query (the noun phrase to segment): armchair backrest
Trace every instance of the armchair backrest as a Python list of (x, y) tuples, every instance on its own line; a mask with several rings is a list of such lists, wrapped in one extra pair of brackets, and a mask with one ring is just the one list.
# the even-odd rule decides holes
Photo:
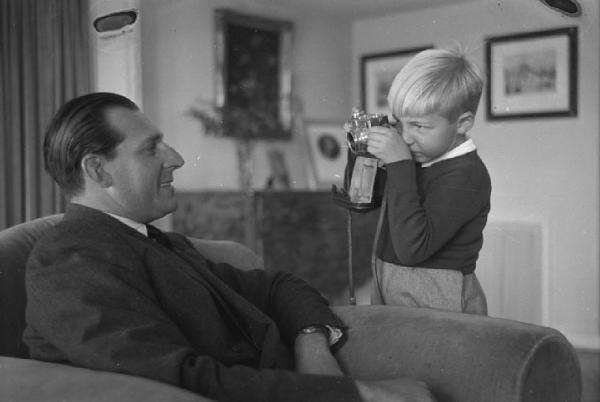
[[(25, 266), (30, 253), (39, 237), (62, 219), (62, 214), (55, 214), (25, 222), (0, 231), (0, 355), (25, 358), (29, 357), (27, 348), (22, 341), (22, 334), (25, 327), (25, 308), (26, 304), (25, 283)], [(262, 260), (251, 250), (242, 244), (231, 241), (221, 241), (190, 238), (195, 247), (206, 257), (215, 262), (225, 262), (242, 269), (262, 269)]]
[(0, 355), (19, 357), (28, 357), (28, 351), (21, 338), (25, 325), (25, 311), (26, 299), (24, 282), (26, 262), (31, 251), (38, 238), (48, 229), (60, 221), (63, 215), (57, 214), (28, 221), (0, 231)]

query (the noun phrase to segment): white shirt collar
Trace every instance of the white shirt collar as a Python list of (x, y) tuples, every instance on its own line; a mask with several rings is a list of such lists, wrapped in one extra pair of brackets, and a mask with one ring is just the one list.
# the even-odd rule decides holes
[(461, 144), (445, 153), (437, 158), (431, 161), (421, 164), (422, 167), (428, 167), (436, 163), (441, 161), (458, 157), (470, 152), (476, 150), (475, 144), (471, 138), (467, 138), (467, 140)]
[(119, 216), (111, 213), (107, 213), (107, 214), (123, 223), (128, 226), (139, 232), (145, 236), (148, 236), (147, 229), (146, 225), (125, 217)]

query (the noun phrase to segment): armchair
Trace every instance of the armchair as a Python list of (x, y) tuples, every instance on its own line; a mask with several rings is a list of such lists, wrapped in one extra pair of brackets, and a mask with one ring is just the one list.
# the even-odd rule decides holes
[[(355, 378), (369, 380), (407, 376), (425, 381), (440, 401), (474, 402), (491, 401), (579, 401), (581, 397), (581, 372), (576, 354), (567, 339), (555, 329), (508, 320), (424, 309), (384, 306), (338, 306), (333, 308), (349, 328), (349, 342), (336, 354), (341, 366)], [(31, 249), (41, 234), (61, 219), (59, 214), (34, 220), (0, 231), (0, 400), (21, 401), (46, 401), (50, 400), (73, 401), (209, 401), (203, 397), (175, 387), (148, 379), (31, 360), (20, 338), (26, 322), (24, 316), (26, 299), (24, 284), (25, 263)], [(228, 262), (243, 269), (262, 267), (261, 260), (247, 247), (235, 242), (191, 239), (194, 245), (211, 260)]]

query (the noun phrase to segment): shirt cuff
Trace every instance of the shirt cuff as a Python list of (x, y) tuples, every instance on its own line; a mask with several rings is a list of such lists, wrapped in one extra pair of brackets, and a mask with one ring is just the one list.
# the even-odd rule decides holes
[(329, 331), (329, 345), (330, 347), (334, 345), (342, 338), (343, 334), (342, 330), (336, 327), (330, 326), (331, 325), (326, 325), (326, 327)]

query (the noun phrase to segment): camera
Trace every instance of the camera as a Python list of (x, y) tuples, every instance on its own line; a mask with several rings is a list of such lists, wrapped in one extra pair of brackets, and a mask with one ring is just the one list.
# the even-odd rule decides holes
[(376, 208), (381, 204), (384, 178), (380, 172), (378, 159), (367, 151), (368, 144), (368, 132), (371, 127), (389, 125), (387, 115), (378, 113), (368, 113), (353, 107), (351, 116), (343, 126), (347, 134), (348, 151), (347, 156), (347, 162), (345, 170), (343, 188), (332, 185), (333, 199), (336, 204), (353, 211), (365, 212)]
[(383, 126), (389, 124), (388, 118), (386, 114), (378, 113), (367, 113), (354, 107), (350, 119), (345, 123), (344, 128), (347, 134), (347, 141), (349, 149), (356, 155), (371, 156), (367, 151), (368, 129), (375, 126)]

